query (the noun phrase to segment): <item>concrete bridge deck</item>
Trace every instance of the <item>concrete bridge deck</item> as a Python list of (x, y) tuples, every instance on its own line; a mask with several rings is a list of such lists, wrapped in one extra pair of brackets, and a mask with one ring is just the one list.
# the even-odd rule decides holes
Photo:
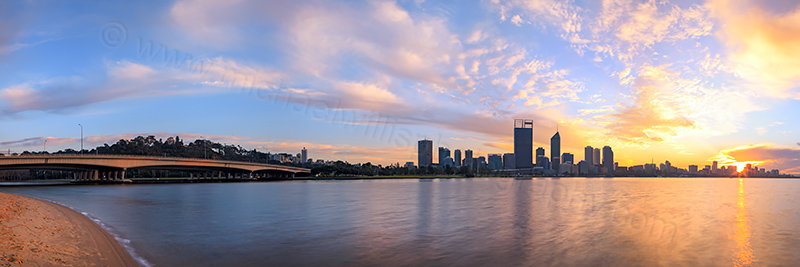
[(216, 160), (190, 158), (158, 157), (123, 155), (38, 155), (34, 156), (0, 156), (0, 169), (48, 169), (74, 171), (76, 180), (125, 180), (125, 171), (132, 169), (148, 169), (183, 170), (192, 173), (193, 177), (202, 178), (221, 178), (225, 177), (249, 174), (251, 178), (254, 172), (262, 173), (282, 177), (293, 177), (298, 173), (310, 173), (310, 169), (287, 166), (260, 163)]

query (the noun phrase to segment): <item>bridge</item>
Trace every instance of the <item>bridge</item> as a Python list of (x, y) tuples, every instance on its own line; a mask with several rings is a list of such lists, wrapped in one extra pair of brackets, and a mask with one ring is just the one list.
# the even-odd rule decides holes
[(39, 155), (35, 156), (0, 156), (0, 170), (7, 169), (44, 169), (68, 171), (73, 171), (75, 180), (84, 181), (100, 180), (121, 181), (125, 179), (125, 172), (132, 169), (159, 170), (179, 170), (189, 172), (192, 178), (205, 179), (211, 178), (220, 179), (231, 177), (236, 178), (242, 178), (246, 175), (254, 178), (254, 173), (264, 177), (271, 177), (292, 178), (299, 173), (310, 173), (310, 169), (287, 166), (259, 163), (186, 158), (158, 157), (122, 155), (50, 155), (44, 156)]

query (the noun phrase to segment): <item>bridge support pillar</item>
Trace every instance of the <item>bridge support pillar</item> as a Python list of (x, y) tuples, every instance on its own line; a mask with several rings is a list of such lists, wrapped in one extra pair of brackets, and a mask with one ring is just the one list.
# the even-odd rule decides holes
[(98, 170), (94, 170), (92, 173), (92, 180), (96, 180), (94, 181), (98, 180), (99, 172)]

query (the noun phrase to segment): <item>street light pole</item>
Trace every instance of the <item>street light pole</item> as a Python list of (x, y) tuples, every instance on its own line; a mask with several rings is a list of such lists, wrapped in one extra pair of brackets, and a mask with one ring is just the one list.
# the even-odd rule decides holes
[(199, 136), (201, 137), (201, 140), (203, 140), (204, 148), (204, 159), (207, 159), (207, 152), (206, 143), (203, 136)]
[(77, 124), (80, 126), (81, 130), (81, 156), (83, 153), (83, 126), (81, 124)]

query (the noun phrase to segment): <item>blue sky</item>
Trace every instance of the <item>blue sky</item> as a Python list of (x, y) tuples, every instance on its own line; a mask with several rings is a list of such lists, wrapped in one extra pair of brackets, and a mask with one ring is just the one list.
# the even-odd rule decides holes
[(583, 146), (612, 146), (621, 166), (668, 160), (680, 167), (718, 160), (726, 164), (751, 163), (800, 174), (797, 131), (800, 82), (800, 5), (794, 1), (618, 1), (513, 1), (233, 1), (187, 0), (130, 3), (119, 1), (90, 2), (26, 1), (0, 3), (0, 151), (40, 151), (47, 139), (47, 151), (80, 147), (80, 122), (84, 127), (87, 148), (150, 133), (163, 139), (176, 134), (189, 141), (202, 137), (264, 151), (296, 153), (306, 146), (311, 157), (386, 164), (416, 160), (416, 140), (428, 137), (436, 146), (473, 150), (480, 155), (512, 152), (513, 118), (527, 118), (535, 120), (535, 144), (549, 150), (549, 139), (559, 127), (563, 151), (582, 157)]

